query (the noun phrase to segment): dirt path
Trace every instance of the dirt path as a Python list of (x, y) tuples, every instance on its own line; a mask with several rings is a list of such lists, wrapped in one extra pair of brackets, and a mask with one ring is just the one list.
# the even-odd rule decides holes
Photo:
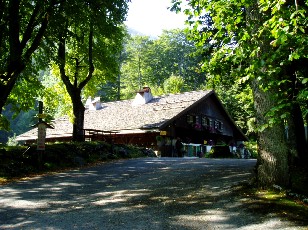
[(84, 169), (67, 172), (49, 176), (39, 177), (26, 181), (0, 186), (0, 229), (306, 229), (304, 223), (287, 221), (274, 213), (254, 210), (261, 208), (251, 201), (252, 200), (237, 193), (237, 185), (250, 179), (256, 160), (220, 159), (154, 158), (146, 158), (144, 159), (124, 160)]

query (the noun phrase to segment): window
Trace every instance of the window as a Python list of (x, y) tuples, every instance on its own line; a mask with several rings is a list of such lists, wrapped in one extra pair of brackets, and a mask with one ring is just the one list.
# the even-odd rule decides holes
[(200, 121), (199, 116), (195, 116), (195, 120), (194, 123), (199, 124), (200, 124)]
[(194, 117), (191, 115), (187, 115), (187, 122), (188, 124), (192, 124), (194, 121)]
[(212, 119), (209, 118), (205, 116), (203, 116), (202, 119), (202, 126), (207, 127), (211, 127), (212, 125)]
[(221, 121), (217, 120), (216, 119), (214, 123), (216, 124), (214, 126), (216, 130), (221, 131), (219, 132), (223, 131), (223, 123)]

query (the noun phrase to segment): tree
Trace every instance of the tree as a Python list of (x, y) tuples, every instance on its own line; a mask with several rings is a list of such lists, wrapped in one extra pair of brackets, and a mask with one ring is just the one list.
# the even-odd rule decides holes
[(148, 37), (139, 35), (128, 38), (128, 42), (125, 46), (125, 51), (128, 57), (124, 61), (121, 69), (121, 73), (123, 85), (126, 88), (122, 91), (126, 99), (133, 95), (130, 93), (145, 85), (152, 86), (152, 90), (163, 92), (163, 85), (164, 81), (173, 75), (179, 76), (184, 80), (185, 90), (193, 90), (200, 89), (203, 85), (205, 79), (205, 75), (200, 69), (199, 62), (201, 59), (201, 54), (197, 50), (193, 43), (188, 41), (187, 37), (183, 30), (175, 29), (176, 30), (163, 31), (163, 33), (158, 39), (152, 40)]
[[(260, 3), (260, 9), (264, 12), (270, 10), (272, 13), (267, 21), (264, 23), (266, 27), (273, 28), (269, 31), (270, 35), (272, 50), (269, 54), (265, 63), (267, 66), (271, 66), (271, 70), (269, 73), (271, 77), (268, 83), (270, 88), (276, 85), (281, 93), (275, 98), (279, 104), (270, 110), (269, 117), (274, 123), (277, 119), (277, 116), (285, 119), (288, 126), (288, 133), (289, 135), (288, 144), (291, 150), (291, 158), (295, 158), (296, 162), (306, 165), (308, 162), (308, 147), (305, 139), (304, 122), (304, 118), (307, 125), (307, 113), (308, 107), (307, 103), (308, 87), (307, 82), (308, 66), (308, 56), (306, 50), (308, 46), (307, 40), (308, 22), (307, 16), (308, 14), (308, 5), (303, 1), (297, 1), (293, 2), (287, 1), (284, 2), (274, 1), (273, 5), (268, 1)], [(267, 32), (261, 30), (261, 36)]]
[[(250, 140), (256, 140), (255, 119), (255, 113), (253, 101), (253, 97), (251, 88), (247, 85), (235, 84), (227, 86), (223, 84), (219, 85), (216, 83), (215, 91), (221, 99), (224, 106), (237, 125), (244, 133)], [(206, 87), (206, 88), (215, 89), (211, 85), (211, 81), (208, 81)]]
[[(289, 153), (285, 139), (284, 121), (292, 112), (286, 105), (294, 103), (285, 97), (286, 90), (282, 91), (281, 87), (285, 82), (289, 82), (289, 76), (283, 76), (282, 66), (286, 67), (293, 55), (288, 52), (281, 52), (284, 48), (291, 47), (296, 50), (301, 50), (295, 41), (287, 39), (285, 32), (289, 30), (289, 24), (295, 24), (305, 26), (303, 18), (307, 18), (306, 9), (303, 9), (301, 19), (293, 22), (291, 17), (287, 18), (288, 14), (281, 18), (283, 12), (279, 9), (291, 10), (295, 15), (298, 9), (287, 2), (278, 1), (274, 4), (270, 1), (247, 1), (233, 2), (221, 0), (215, 2), (201, 1), (189, 1), (189, 7), (185, 11), (189, 17), (189, 23), (194, 26), (191, 35), (200, 45), (208, 47), (204, 43), (211, 43), (212, 54), (208, 62), (204, 62), (204, 66), (212, 76), (221, 78), (232, 76), (233, 81), (238, 81), (242, 83), (249, 83), (252, 89), (256, 114), (256, 122), (259, 127), (258, 140), (259, 151), (258, 170), (258, 180), (263, 187), (277, 183), (286, 187), (289, 183), (288, 170), (289, 166), (288, 161)], [(180, 10), (180, 1), (174, 1), (173, 10)], [(203, 23), (209, 21), (207, 15), (211, 17), (211, 25), (205, 27)], [(274, 109), (278, 113), (271, 113)], [(305, 58), (304, 52), (300, 54)], [(289, 84), (286, 89), (291, 89)]]
[(205, 74), (200, 71), (200, 66), (198, 65), (201, 60), (201, 56), (198, 50), (192, 42), (188, 40), (187, 36), (183, 30), (177, 29), (172, 30), (164, 30), (162, 34), (158, 39), (154, 40), (153, 44), (150, 48), (147, 60), (151, 60), (147, 64), (150, 68), (150, 76), (152, 76), (150, 83), (154, 85), (160, 85), (168, 78), (173, 75), (179, 76), (183, 78), (187, 87), (187, 90), (195, 90), (199, 88), (204, 82), (205, 78)]
[(21, 134), (29, 130), (31, 125), (33, 125), (36, 123), (34, 119), (35, 114), (38, 113), (34, 110), (30, 110), (29, 112), (22, 112), (18, 113), (18, 115), (14, 114), (13, 110), (11, 109), (12, 105), (11, 104), (7, 106), (6, 106), (4, 112), (3, 110), (3, 115), (7, 118), (10, 124), (8, 131), (2, 130), (0, 130), (0, 143), (5, 143), (8, 141), (9, 137), (13, 137), (17, 135)]
[(124, 88), (122, 91), (126, 99), (132, 96), (132, 92), (134, 92), (139, 89), (141, 89), (144, 85), (149, 83), (148, 66), (147, 67), (148, 60), (146, 59), (150, 56), (147, 55), (150, 48), (152, 44), (152, 42), (148, 36), (143, 36), (137, 35), (131, 37), (127, 39), (127, 44), (124, 45), (125, 53), (126, 53), (126, 57), (123, 62), (121, 69), (121, 73), (122, 77), (121, 81)]
[(86, 86), (89, 86), (91, 81), (96, 78), (102, 79), (109, 75), (116, 76), (117, 72), (116, 68), (117, 66), (117, 53), (119, 53), (121, 42), (121, 38), (123, 37), (121, 25), (126, 14), (127, 8), (127, 1), (123, 0), (108, 3), (101, 1), (90, 2), (86, 1), (68, 3), (62, 2), (62, 8), (66, 9), (62, 15), (64, 24), (62, 29), (54, 36), (57, 43), (57, 52), (55, 64), (58, 70), (54, 70), (60, 77), (72, 101), (73, 113), (73, 141), (84, 141), (84, 136), (83, 130), (84, 122), (84, 113), (85, 109), (82, 99), (82, 93)]
[(11, 1), (0, 1), (0, 48), (1, 52), (0, 61), (0, 126), (2, 129), (5, 122), (2, 113), (3, 108), (14, 87), (18, 81), (27, 81), (27, 77), (20, 78), (20, 74), (27, 68), (32, 61), (33, 54), (35, 53), (41, 44), (48, 27), (49, 22), (53, 19), (57, 11), (57, 1), (54, 0), (40, 1), (35, 2), (31, 1), (23, 1), (13, 0)]
[(174, 93), (172, 94), (183, 92), (184, 87), (184, 79), (182, 77), (178, 76), (171, 75), (168, 79), (165, 80), (163, 85), (165, 94), (166, 93)]

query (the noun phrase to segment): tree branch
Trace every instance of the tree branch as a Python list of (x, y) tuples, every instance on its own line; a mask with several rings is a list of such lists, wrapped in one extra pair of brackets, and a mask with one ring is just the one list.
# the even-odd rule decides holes
[(74, 83), (74, 88), (77, 88), (78, 86), (78, 82), (79, 68), (81, 68), (80, 63), (78, 59), (79, 58), (71, 58), (74, 59), (76, 64), (75, 65)]
[(10, 1), (9, 2), (9, 10), (8, 8), (9, 14), (9, 36), (10, 54), (8, 72), (11, 73), (17, 64), (20, 60), (21, 52), (20, 48), (19, 33), (20, 28), (19, 19), (19, 9), (20, 5), (19, 0), (12, 0)]
[(39, 12), (41, 5), (39, 0), (35, 7), (32, 13), (26, 29), (24, 33), (23, 38), (21, 42), (21, 49), (25, 48), (25, 47), (27, 43), (30, 39), (34, 29), (35, 25), (35, 20)]
[(79, 89), (82, 90), (88, 82), (92, 79), (94, 70), (93, 57), (93, 24), (91, 21), (90, 28), (88, 46), (89, 46), (88, 53), (89, 63), (89, 67), (88, 74), (84, 81), (81, 82), (79, 86)]
[(60, 35), (58, 49), (58, 64), (60, 72), (60, 76), (67, 89), (69, 94), (72, 93), (69, 91), (71, 91), (70, 89), (72, 85), (70, 81), (65, 72), (66, 57), (65, 50), (65, 39), (64, 37)]
[(50, 14), (53, 8), (54, 1), (51, 1), (51, 2), (46, 12), (42, 21), (41, 26), (38, 31), (30, 47), (26, 52), (23, 59), (28, 60), (34, 52), (38, 47), (44, 35), (47, 28), (49, 17)]
[[(4, 31), (5, 26), (6, 22), (3, 19), (4, 12), (5, 10), (5, 6), (4, 1), (0, 0), (0, 31)], [(3, 34), (5, 33), (1, 32), (3, 33), (0, 33), (0, 44), (2, 44)]]

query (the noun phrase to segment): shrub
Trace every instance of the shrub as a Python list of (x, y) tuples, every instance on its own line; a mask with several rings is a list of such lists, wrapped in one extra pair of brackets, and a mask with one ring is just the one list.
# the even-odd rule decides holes
[(15, 133), (13, 137), (9, 137), (7, 142), (7, 146), (17, 146), (18, 145), (18, 141), (16, 139), (16, 135)]
[(245, 146), (249, 151), (251, 155), (251, 158), (257, 158), (258, 154), (257, 149), (257, 142), (255, 141), (250, 141), (244, 144), (247, 146)]
[(44, 152), (38, 152), (35, 145), (29, 147), (25, 146), (0, 146), (0, 155), (1, 159), (0, 164), (0, 177), (12, 177), (25, 175), (42, 171), (56, 170), (71, 167), (81, 166), (96, 162), (105, 161), (113, 159), (126, 158), (133, 158), (149, 156), (153, 156), (152, 151), (134, 146), (118, 145), (113, 145), (103, 142), (87, 142), (75, 143), (72, 142), (68, 143), (57, 143), (47, 144)]

